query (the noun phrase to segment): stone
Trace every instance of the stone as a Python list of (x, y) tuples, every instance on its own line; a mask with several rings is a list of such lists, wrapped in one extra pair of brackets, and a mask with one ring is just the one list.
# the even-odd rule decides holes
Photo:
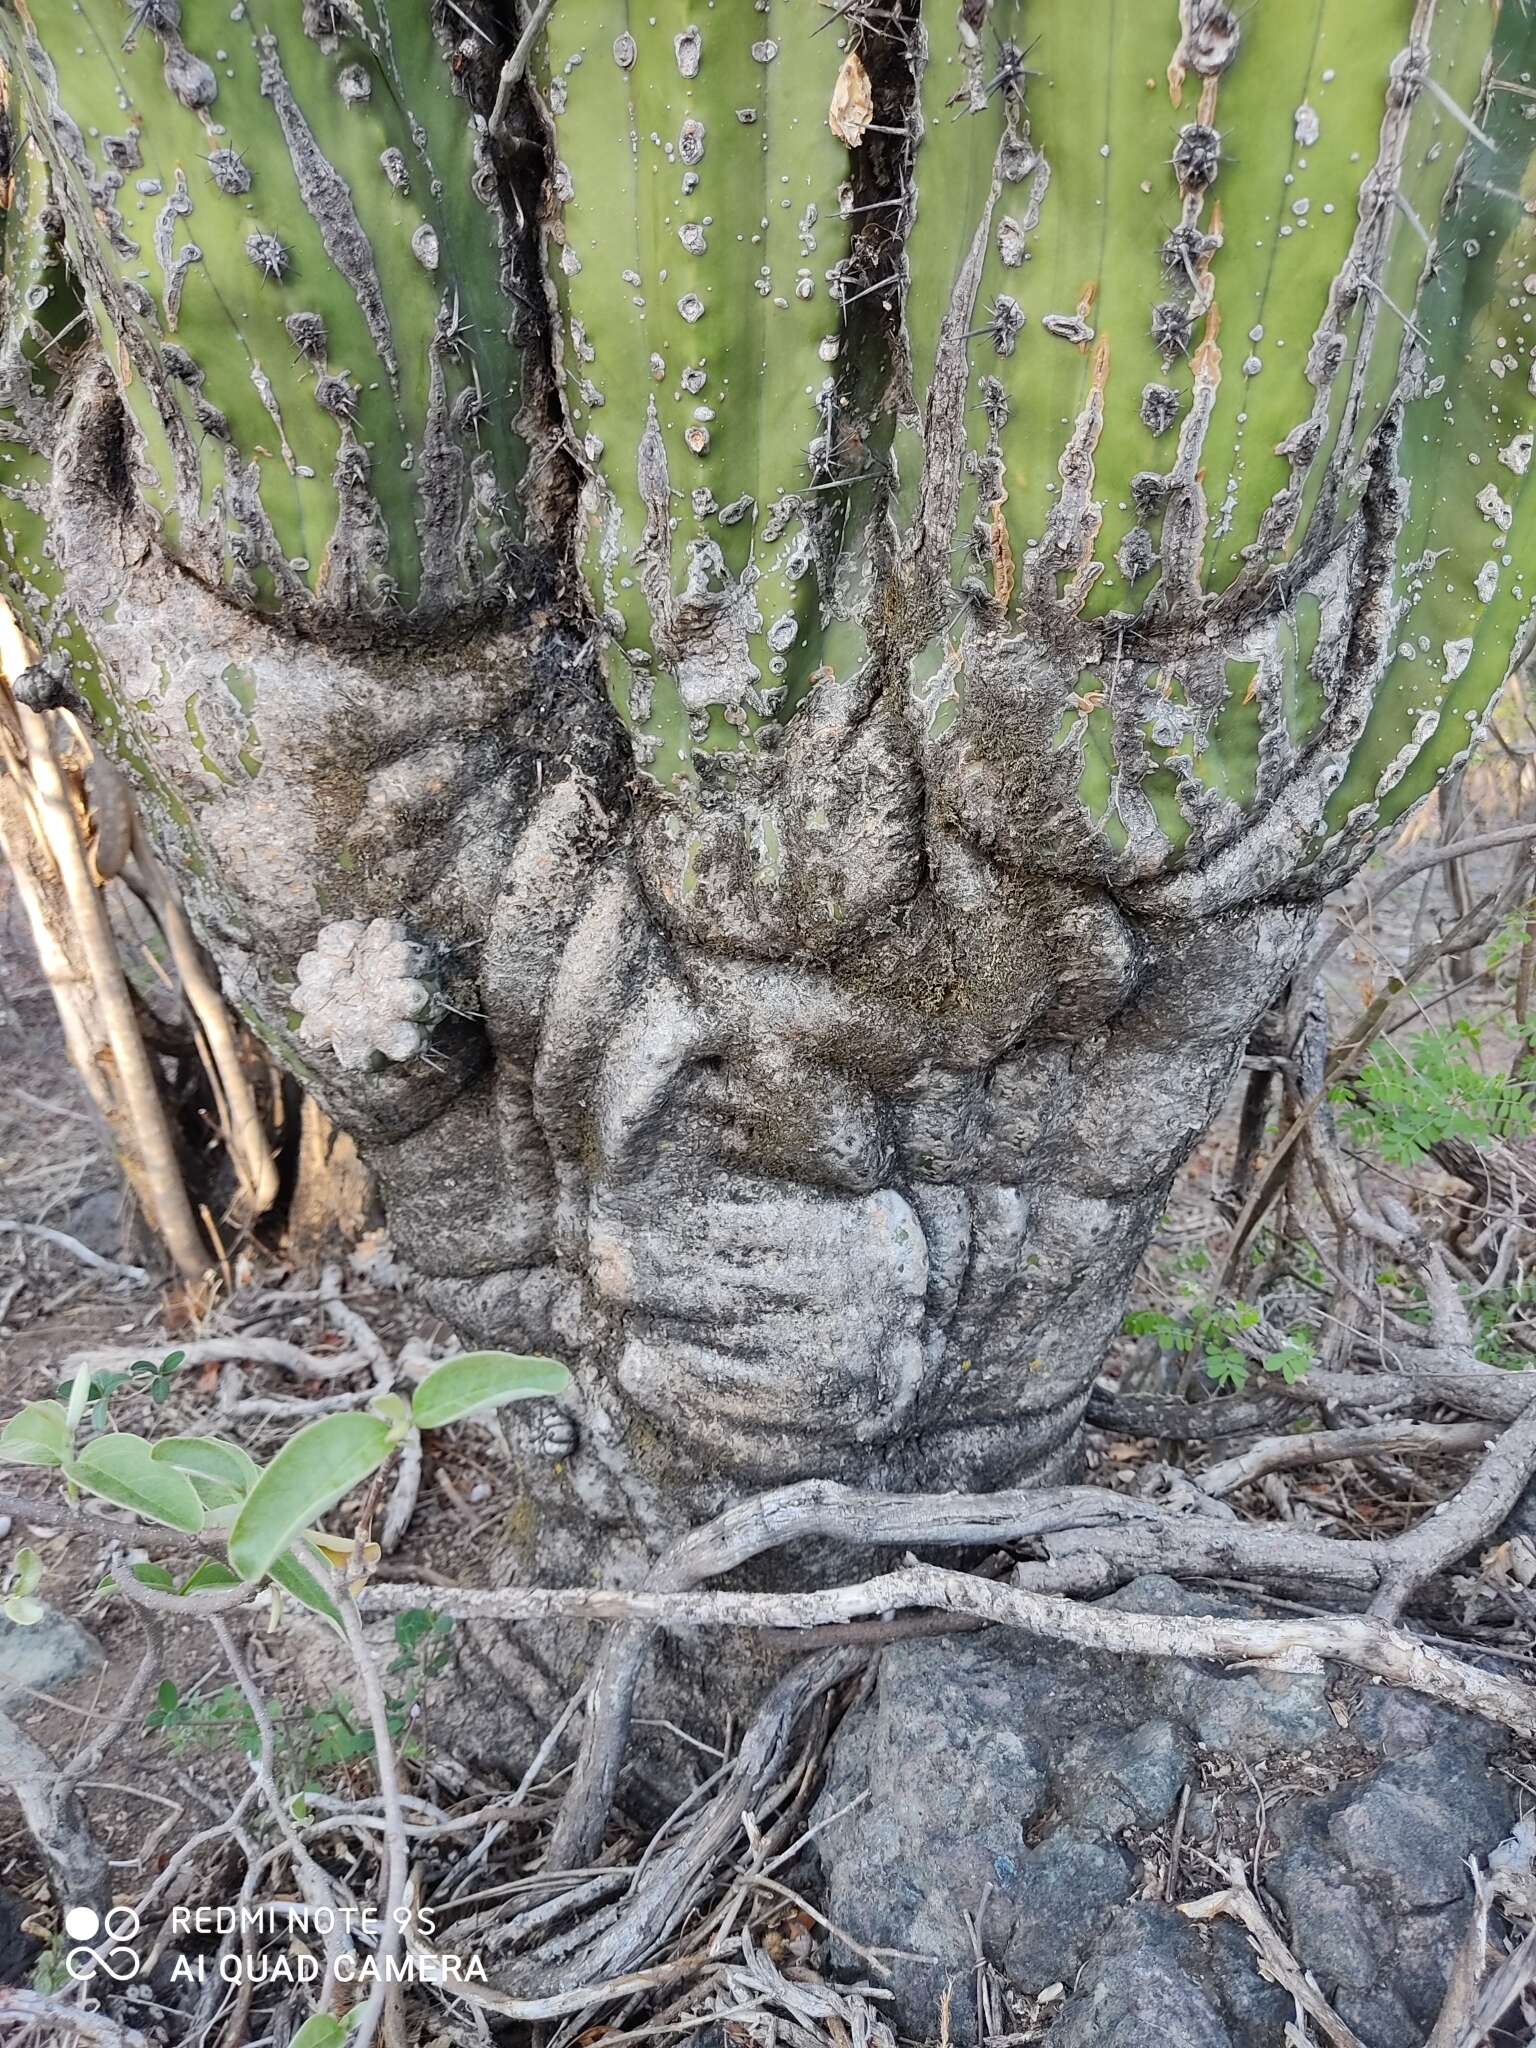
[(1008, 1888), (1015, 1927), (1002, 1952), (1003, 1966), (1010, 1978), (1024, 1989), (1036, 1992), (1053, 1982), (1071, 1977), (1096, 1931), (1134, 1892), (1137, 1880), (1136, 1860), (1114, 1844), (1066, 1828), (1057, 1830), (1018, 1862), (1017, 1873)]
[(30, 1986), (32, 1967), (44, 1945), (39, 1938), (25, 1931), (24, 1923), (30, 1910), (27, 1901), (9, 1890), (0, 1890), (0, 1986)]
[(26, 1709), (32, 1692), (49, 1692), (99, 1668), (106, 1660), (102, 1646), (92, 1634), (69, 1617), (46, 1605), (42, 1620), (22, 1627), (0, 1615), (0, 1703)]
[(1089, 1731), (1070, 1744), (1062, 1759), (1058, 1797), (1063, 1816), (1110, 1836), (1130, 1827), (1152, 1828), (1159, 1825), (1171, 1814), (1188, 1772), (1187, 1751), (1170, 1721), (1154, 1720), (1107, 1740), (1102, 1730)]
[(1167, 1905), (1139, 1902), (1118, 1912), (1097, 1944), (1050, 2038), (1051, 2048), (1146, 2048), (1153, 2043), (1177, 2044), (1177, 2048), (1240, 2048), (1249, 2041), (1276, 2042), (1292, 2009), (1288, 1997), (1256, 1976), (1246, 1955), (1233, 1952), (1247, 1947), (1238, 1929), (1219, 1924), (1199, 1929)]
[[(1488, 1768), (1493, 1731), (1405, 1696), (1385, 1697), (1378, 1689), (1354, 1717), (1351, 1734), (1384, 1736), (1394, 1751), (1369, 1778), (1344, 1785), (1330, 1795), (1283, 1805), (1274, 1818), (1280, 1853), (1268, 1867), (1266, 1881), (1289, 1921), (1293, 1951), (1369, 2048), (1387, 2048), (1427, 2033), (1443, 2000), (1449, 1968), (1472, 1906), (1468, 1858), (1485, 1860), (1513, 1822), (1513, 1787)], [(1426, 1739), (1404, 1753), (1414, 1731)]]
[[(1284, 1938), (1367, 2048), (1397, 2048), (1428, 2033), (1472, 1902), (1467, 1857), (1487, 1858), (1515, 1821), (1513, 1788), (1493, 1767), (1499, 1732), (1407, 1693), (1313, 1673), (1232, 1672), (1184, 1659), (1094, 1656), (999, 1629), (979, 1636), (903, 1642), (883, 1651), (873, 1691), (839, 1731), (815, 1820), (828, 1918), (862, 1943), (909, 1952), (893, 1964), (891, 2020), (900, 2034), (933, 2039), (946, 1989), (955, 2044), (975, 2040), (975, 1944), (1022, 2000), (1059, 1981), (1070, 1987), (1050, 2035), (1051, 2048), (1135, 2048), (1163, 2039), (1182, 2048), (1273, 2048), (1290, 2012), (1289, 1999), (1260, 1975), (1248, 1935), (1232, 1922), (1191, 1923), (1155, 1896), (1165, 1864), (1142, 1861), (1148, 1836), (1168, 1823), (1187, 1785), (1184, 1843), (1220, 1860), (1235, 1839), (1258, 1840), (1258, 1794), (1265, 1789), (1263, 1889)], [(1103, 1603), (1128, 1612), (1244, 1614), (1242, 1605), (1149, 1576)], [(833, 1946), (833, 1964), (859, 1976), (860, 1959)], [(1342, 1728), (1329, 1703), (1332, 1681), (1348, 1724)]]

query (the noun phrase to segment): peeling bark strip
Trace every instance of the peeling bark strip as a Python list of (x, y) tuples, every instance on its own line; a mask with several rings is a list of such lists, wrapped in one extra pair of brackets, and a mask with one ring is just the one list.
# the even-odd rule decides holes
[(353, 290), (380, 360), (394, 386), (398, 384), (398, 366), (390, 321), (369, 238), (358, 217), (348, 184), (324, 155), (284, 75), (276, 36), (265, 34), (259, 38), (262, 95), (273, 102), (304, 204), (319, 229), (327, 254)]

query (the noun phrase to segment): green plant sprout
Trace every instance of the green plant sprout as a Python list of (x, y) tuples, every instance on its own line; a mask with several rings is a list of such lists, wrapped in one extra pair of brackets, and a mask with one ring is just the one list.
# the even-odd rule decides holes
[[(481, 1351), (444, 1360), (418, 1383), (410, 1400), (383, 1392), (363, 1411), (326, 1415), (298, 1430), (261, 1468), (239, 1444), (215, 1435), (166, 1437), (155, 1441), (117, 1429), (77, 1442), (85, 1410), (99, 1414), (114, 1392), (142, 1370), (114, 1376), (78, 1374), (59, 1391), (69, 1398), (29, 1402), (0, 1430), (0, 1463), (56, 1470), (72, 1499), (83, 1491), (185, 1535), (222, 1532), (228, 1562), (209, 1554), (179, 1583), (163, 1565), (137, 1562), (129, 1567), (138, 1582), (160, 1592), (184, 1594), (267, 1581), (339, 1627), (336, 1606), (311, 1566), (347, 1566), (358, 1548), (352, 1540), (329, 1537), (314, 1525), (357, 1486), (374, 1477), (415, 1430), (431, 1430), (519, 1399), (558, 1397), (570, 1383), (566, 1368), (550, 1358)], [(145, 1363), (150, 1393), (182, 1359), (177, 1353), (157, 1368)], [(361, 1559), (365, 1567), (378, 1555), (370, 1545)], [(30, 1583), (11, 1597), (30, 1601)]]
[[(1261, 1311), (1245, 1302), (1213, 1307), (1193, 1306), (1176, 1314), (1154, 1308), (1135, 1310), (1125, 1316), (1122, 1327), (1128, 1335), (1153, 1337), (1162, 1350), (1195, 1359), (1214, 1384), (1240, 1392), (1249, 1384), (1251, 1352), (1240, 1347), (1238, 1338), (1261, 1323)], [(1310, 1334), (1300, 1329), (1290, 1331), (1282, 1345), (1260, 1355), (1257, 1361), (1265, 1372), (1276, 1374), (1289, 1386), (1302, 1379), (1316, 1361)]]

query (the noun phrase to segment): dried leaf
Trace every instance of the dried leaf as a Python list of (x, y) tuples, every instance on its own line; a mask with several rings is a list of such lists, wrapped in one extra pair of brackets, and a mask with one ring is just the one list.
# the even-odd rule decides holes
[(828, 117), (829, 126), (836, 137), (850, 148), (859, 148), (873, 117), (872, 89), (868, 75), (857, 52), (851, 50), (845, 58), (835, 85)]

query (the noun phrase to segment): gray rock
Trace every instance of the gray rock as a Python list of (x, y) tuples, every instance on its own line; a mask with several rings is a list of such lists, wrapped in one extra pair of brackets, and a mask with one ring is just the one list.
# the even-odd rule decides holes
[(1116, 1845), (1061, 1828), (1019, 1860), (1017, 1874), (1008, 1887), (1007, 1904), (1012, 1911), (1013, 1929), (1002, 1952), (1002, 1964), (1010, 1979), (1027, 1991), (1037, 1991), (1072, 1974), (1093, 1937), (1115, 1909), (1133, 1895), (1137, 1881), (1136, 1860)]
[(41, 1620), (28, 1626), (18, 1626), (0, 1614), (0, 1704), (14, 1701), (18, 1708), (24, 1708), (32, 1691), (50, 1691), (102, 1666), (106, 1654), (96, 1638), (75, 1621), (49, 1607)]
[(1291, 2009), (1286, 1996), (1257, 1977), (1247, 1956), (1233, 1953), (1245, 1946), (1238, 1930), (1221, 1924), (1199, 1929), (1165, 1905), (1141, 1903), (1122, 1908), (1097, 1942), (1062, 2016), (1049, 2035), (1051, 2048), (1145, 2048), (1166, 2043), (1169, 2048), (1238, 2048), (1250, 2041), (1277, 2042)]
[(30, 1986), (32, 1966), (43, 1947), (41, 1940), (25, 1931), (24, 1922), (30, 1910), (27, 1901), (13, 1892), (0, 1890), (0, 1986)]
[[(816, 1837), (828, 1916), (862, 1943), (907, 1950), (926, 1960), (895, 1964), (893, 2020), (902, 2034), (932, 2039), (947, 1987), (953, 2040), (973, 2041), (974, 1927), (988, 1962), (1025, 1995), (1061, 1980), (1072, 1988), (1050, 2035), (1051, 2048), (1274, 2048), (1290, 2002), (1259, 1975), (1249, 1938), (1229, 1921), (1196, 1925), (1144, 1897), (1143, 1838), (1168, 1821), (1186, 1784), (1185, 1843), (1223, 1854), (1234, 1822), (1257, 1838), (1258, 1782), (1267, 1785), (1265, 1889), (1292, 1949), (1369, 2048), (1398, 2048), (1428, 2031), (1471, 1903), (1466, 1857), (1486, 1854), (1510, 1830), (1515, 1810), (1510, 1785), (1489, 1767), (1498, 1732), (1404, 1693), (1358, 1686), (1347, 1730), (1334, 1720), (1325, 1675), (1236, 1673), (1171, 1659), (1094, 1657), (999, 1630), (982, 1636), (905, 1642), (883, 1652), (873, 1694), (838, 1734), (817, 1820), (860, 1801)], [(1246, 1611), (1153, 1577), (1123, 1589), (1107, 1605), (1162, 1614)], [(1225, 1757), (1242, 1758), (1243, 1770), (1212, 1771)]]
[[(1323, 1674), (1297, 1674), (1278, 1671), (1230, 1672), (1217, 1665), (1164, 1658), (1148, 1660), (1144, 1668), (1147, 1687), (1172, 1720), (1185, 1724), (1198, 1741), (1214, 1751), (1254, 1759), (1278, 1749), (1296, 1749), (1327, 1740), (1337, 1732), (1327, 1701), (1327, 1677)], [(1148, 1576), (1107, 1597), (1105, 1606), (1175, 1616), (1242, 1616), (1247, 1610), (1234, 1601), (1195, 1591), (1166, 1578)]]
[(1109, 1837), (1135, 1826), (1145, 1829), (1158, 1826), (1172, 1811), (1188, 1773), (1188, 1750), (1170, 1722), (1156, 1719), (1116, 1736), (1100, 1728), (1090, 1729), (1067, 1746), (1056, 1775), (1057, 1804), (1064, 1818)]
[[(1352, 1734), (1377, 1732), (1396, 1752), (1369, 1777), (1326, 1796), (1282, 1806), (1274, 1824), (1281, 1850), (1265, 1875), (1289, 1922), (1293, 1950), (1369, 2048), (1391, 2048), (1428, 2030), (1443, 1999), (1447, 1976), (1472, 1903), (1467, 1858), (1485, 1855), (1509, 1829), (1515, 1809), (1510, 1784), (1487, 1768), (1491, 1731), (1438, 1709), (1413, 1714), (1371, 1697), (1354, 1719)], [(1433, 1738), (1407, 1755), (1401, 1750), (1415, 1732)]]

